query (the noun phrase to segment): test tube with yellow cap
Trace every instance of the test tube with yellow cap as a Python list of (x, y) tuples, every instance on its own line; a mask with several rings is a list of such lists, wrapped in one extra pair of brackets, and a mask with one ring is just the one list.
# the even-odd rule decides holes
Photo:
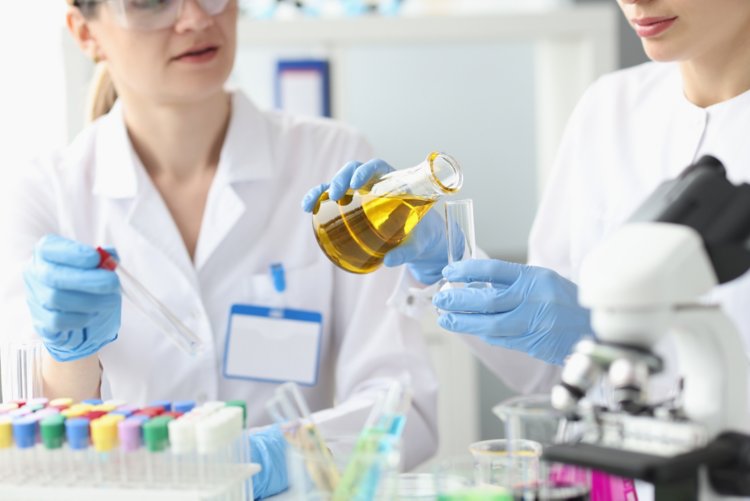
[(12, 468), (13, 460), (13, 444), (12, 425), (10, 417), (0, 415), (0, 478), (4, 479), (8, 476)]
[(102, 483), (112, 481), (119, 477), (118, 472), (113, 471), (113, 456), (119, 444), (118, 435), (118, 424), (125, 416), (109, 414), (111, 415), (105, 415), (93, 420), (90, 424), (93, 447), (97, 454), (94, 469), (97, 482)]

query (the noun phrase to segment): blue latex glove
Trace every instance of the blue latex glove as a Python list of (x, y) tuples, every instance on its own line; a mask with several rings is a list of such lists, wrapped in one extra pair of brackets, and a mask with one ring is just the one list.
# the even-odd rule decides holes
[(119, 280), (114, 272), (98, 268), (100, 257), (95, 248), (55, 235), (47, 235), (40, 240), (34, 250), (34, 257), (24, 271), (24, 278), (27, 300), (33, 320), (34, 328), (41, 337), (49, 353), (56, 361), (70, 361), (86, 357), (97, 352), (100, 348), (116, 339), (120, 328), (121, 308), (121, 297)]
[(286, 459), (286, 450), (287, 444), (279, 427), (273, 426), (252, 434), (250, 438), (251, 456), (252, 461), (261, 465), (261, 471), (253, 477), (254, 500), (266, 498), (282, 492), (288, 488), (288, 481)]
[[(421, 282), (429, 285), (441, 280), (441, 272), (448, 259), (444, 220), (435, 212), (429, 210), (406, 239), (397, 247), (386, 254), (384, 258), (384, 265), (391, 267), (406, 264), (414, 277)], [(334, 177), (331, 182), (313, 187), (303, 198), (302, 207), (305, 212), (312, 212), (320, 196), (328, 189), (330, 200), (338, 201), (343, 197), (348, 189), (358, 189), (363, 187), (375, 176), (381, 176), (395, 169), (382, 160), (376, 159), (365, 163), (351, 162), (345, 165)]]
[(433, 304), (443, 312), (437, 321), (442, 327), (451, 331), (478, 335), (490, 344), (524, 352), (547, 363), (561, 365), (576, 344), (583, 336), (591, 334), (590, 313), (577, 302), (577, 285), (548, 269), (495, 260), (468, 260), (453, 263), (445, 268), (442, 275), (450, 282), (482, 282), (491, 283), (493, 287), (481, 288), (460, 288), (444, 290), (434, 296)]

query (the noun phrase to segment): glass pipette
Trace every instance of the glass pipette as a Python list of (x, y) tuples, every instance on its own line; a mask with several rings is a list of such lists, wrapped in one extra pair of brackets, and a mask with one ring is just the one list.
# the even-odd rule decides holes
[(198, 336), (186, 326), (140, 282), (119, 263), (103, 248), (98, 246), (97, 250), (101, 257), (99, 267), (105, 269), (113, 271), (118, 275), (123, 295), (158, 326), (161, 331), (166, 334), (181, 350), (193, 356), (202, 350), (202, 342)]

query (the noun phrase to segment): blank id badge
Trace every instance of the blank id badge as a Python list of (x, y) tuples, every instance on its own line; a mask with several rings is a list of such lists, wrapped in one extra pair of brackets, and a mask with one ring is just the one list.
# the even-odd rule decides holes
[(233, 305), (230, 311), (224, 357), (223, 377), (231, 379), (240, 379), (269, 382), (285, 382), (290, 381), (309, 386), (317, 384), (322, 330), (322, 316), (320, 312), (248, 305)]

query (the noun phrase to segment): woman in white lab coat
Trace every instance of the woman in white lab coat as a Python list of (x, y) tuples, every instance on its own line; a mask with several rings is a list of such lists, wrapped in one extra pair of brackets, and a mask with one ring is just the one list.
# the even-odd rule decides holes
[[(497, 286), (489, 289), (454, 289), (435, 294), (434, 304), (443, 311), (438, 323), (449, 330), (477, 335), (467, 338), (480, 358), (514, 388), (525, 391), (547, 390), (558, 379), (559, 367), (581, 336), (591, 332), (588, 312), (578, 305), (576, 283), (584, 256), (625, 221), (635, 208), (663, 181), (674, 177), (701, 156), (708, 153), (723, 161), (733, 182), (750, 182), (750, 3), (746, 0), (619, 0), (620, 7), (643, 43), (646, 52), (653, 62), (604, 76), (585, 93), (569, 121), (545, 195), (530, 236), (529, 266), (494, 260), (473, 260), (454, 264), (443, 270), (443, 276), (451, 281), (491, 281)], [(715, 290), (715, 297), (736, 324), (750, 348), (750, 277), (746, 276)], [(372, 173), (385, 169), (378, 160), (340, 172), (331, 185), (358, 186)], [(389, 264), (426, 265), (422, 246), (412, 243), (412, 249)], [(675, 377), (674, 372), (659, 383), (656, 394), (670, 391)], [(414, 236), (426, 242), (439, 240), (437, 233), (424, 231)], [(305, 200), (314, 199), (324, 186), (311, 190)], [(527, 354), (545, 363), (535, 362)]]
[[(14, 191), (0, 239), (5, 270), (0, 283), (0, 307), (4, 343), (39, 333), (50, 352), (44, 363), (45, 388), (48, 396), (111, 397), (142, 405), (156, 399), (245, 400), (250, 427), (269, 424), (264, 406), (281, 380), (298, 380), (309, 385), (302, 389), (325, 434), (354, 434), (361, 428), (373, 395), (391, 377), (410, 382), (413, 398), (404, 434), (405, 467), (410, 468), (429, 457), (436, 448), (436, 382), (417, 323), (385, 304), (400, 273), (394, 270), (362, 277), (338, 270), (321, 254), (312, 232), (310, 217), (298, 211), (298, 202), (307, 187), (349, 159), (371, 157), (370, 148), (359, 134), (335, 122), (260, 111), (243, 93), (223, 90), (234, 61), (238, 0), (172, 0), (142, 4), (134, 0), (72, 2), (66, 18), (71, 32), (83, 51), (105, 71), (94, 105), (106, 114), (84, 129), (71, 145), (25, 169)], [(114, 248), (121, 263), (196, 333), (204, 344), (204, 351), (193, 358), (177, 349), (148, 318), (121, 297), (115, 274), (97, 268), (96, 245)], [(229, 319), (232, 305), (282, 307), (321, 313), (322, 324), (301, 324), (260, 332), (241, 329), (237, 310)], [(270, 494), (284, 487), (284, 464), (276, 443), (265, 443), (270, 452), (259, 451), (266, 473), (255, 494)], [(269, 268), (272, 263), (282, 263), (285, 286), (275, 287)]]

